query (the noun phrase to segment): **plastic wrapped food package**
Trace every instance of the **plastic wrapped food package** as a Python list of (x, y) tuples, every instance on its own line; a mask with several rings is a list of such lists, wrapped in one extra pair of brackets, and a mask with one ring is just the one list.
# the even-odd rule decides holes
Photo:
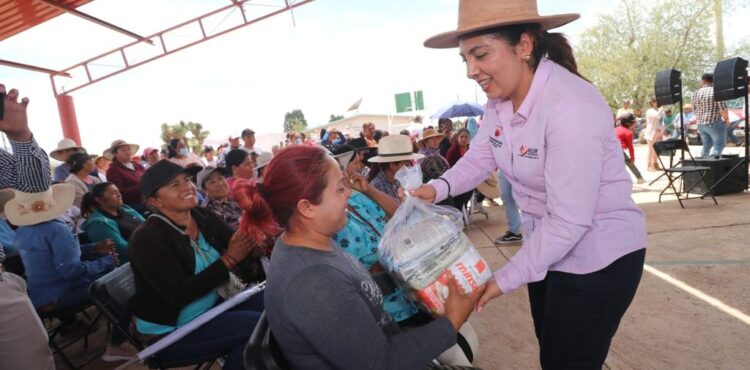
[[(443, 314), (445, 301), (448, 295), (448, 277), (451, 273), (466, 293), (473, 291), (493, 277), (489, 266), (473, 246), (462, 230), (463, 226), (461, 214), (457, 209), (429, 204), (421, 200), (408, 196), (386, 226), (378, 248), (378, 254), (381, 264), (386, 267), (397, 282), (428, 311), (435, 314)], [(396, 178), (405, 190), (416, 189), (421, 185), (422, 175), (419, 166), (401, 168), (397, 173)]]

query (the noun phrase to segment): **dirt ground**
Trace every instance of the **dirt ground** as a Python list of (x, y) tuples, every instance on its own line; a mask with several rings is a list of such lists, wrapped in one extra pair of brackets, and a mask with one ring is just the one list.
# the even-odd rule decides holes
[[(657, 203), (657, 196), (667, 183), (662, 180), (652, 185), (635, 185), (633, 197), (646, 213), (648, 228), (648, 249), (644, 274), (638, 292), (613, 341), (605, 367), (611, 369), (750, 369), (750, 240), (750, 192), (717, 197), (718, 207), (709, 199), (687, 200), (685, 209), (681, 209), (674, 197), (665, 197), (661, 203)], [(534, 336), (526, 289), (519, 290), (490, 303), (481, 314), (473, 316), (470, 320), (480, 338), (480, 351), (475, 365), (484, 369), (539, 369), (537, 342)], [(488, 208), (489, 218), (479, 215), (472, 216), (474, 222), (466, 232), (495, 270), (502, 267), (521, 246), (496, 247), (492, 241), (507, 229), (502, 205)], [(82, 352), (80, 347), (71, 347), (68, 352), (76, 359), (82, 358), (105, 345), (105, 328), (101, 324), (90, 350)], [(660, 173), (645, 171), (645, 146), (637, 146), (637, 163), (647, 180), (655, 179)], [(114, 369), (119, 363), (109, 364), (97, 359), (85, 369)], [(724, 153), (739, 153), (742, 148), (727, 148)], [(58, 370), (67, 368), (58, 360)], [(693, 146), (692, 150), (696, 155), (699, 149)], [(128, 369), (139, 369), (138, 364)]]

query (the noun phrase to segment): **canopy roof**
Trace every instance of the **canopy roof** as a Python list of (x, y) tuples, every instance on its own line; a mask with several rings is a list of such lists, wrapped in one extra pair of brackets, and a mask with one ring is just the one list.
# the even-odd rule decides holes
[[(38, 0), (0, 0), (0, 41), (4, 40), (53, 18), (65, 13), (63, 9)], [(52, 0), (64, 7), (75, 8), (88, 3), (93, 0)]]

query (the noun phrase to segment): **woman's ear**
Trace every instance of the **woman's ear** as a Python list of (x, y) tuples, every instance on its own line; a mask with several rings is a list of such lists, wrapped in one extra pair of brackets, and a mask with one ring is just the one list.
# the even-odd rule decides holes
[(534, 39), (529, 32), (524, 32), (521, 36), (519, 42), (515, 47), (515, 51), (516, 55), (520, 58), (524, 58), (526, 56), (533, 56), (534, 43)]
[(297, 204), (297, 210), (300, 215), (305, 219), (313, 219), (315, 215), (315, 208), (313, 204), (309, 200), (305, 199), (300, 199)]

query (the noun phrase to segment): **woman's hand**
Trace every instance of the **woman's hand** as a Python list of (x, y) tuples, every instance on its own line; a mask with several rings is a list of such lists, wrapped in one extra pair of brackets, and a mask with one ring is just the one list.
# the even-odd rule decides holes
[(229, 242), (226, 252), (222, 257), (222, 261), (224, 262), (228, 269), (233, 269), (237, 264), (248, 256), (253, 251), (253, 243), (247, 236), (238, 230), (233, 235)]
[(106, 255), (114, 252), (115, 251), (115, 247), (114, 243), (111, 239), (107, 239), (103, 241), (96, 244), (93, 251), (95, 254), (102, 255)]
[(477, 303), (476, 310), (477, 313), (480, 313), (483, 308), (489, 301), (502, 295), (504, 293), (501, 291), (494, 278), (486, 284), (486, 288)]
[(366, 178), (357, 173), (350, 173), (348, 176), (349, 184), (352, 189), (365, 194), (369, 191), (369, 185)]
[[(16, 89), (11, 89), (7, 94), (3, 102), (4, 108), (4, 116), (0, 123), (0, 131), (6, 134), (9, 139), (18, 142), (23, 142), (31, 140), (32, 136), (31, 132), (28, 127), (27, 116), (26, 109), (30, 99), (24, 97), (18, 102), (19, 91)], [(0, 93), (6, 93), (5, 86), (0, 83)]]
[[(419, 188), (409, 191), (409, 195), (420, 199), (424, 201), (429, 203), (433, 203), (436, 197), (436, 191), (433, 186), (428, 184), (423, 184)], [(405, 198), (405, 196), (403, 188), (399, 188), (398, 193), (402, 202)]]
[(480, 296), (485, 292), (486, 284), (481, 286), (475, 291), (469, 294), (465, 294), (462, 288), (458, 284), (454, 277), (451, 275), (448, 281), (449, 291), (449, 295), (445, 303), (445, 316), (453, 325), (457, 332), (463, 324), (464, 324), (473, 311)]

